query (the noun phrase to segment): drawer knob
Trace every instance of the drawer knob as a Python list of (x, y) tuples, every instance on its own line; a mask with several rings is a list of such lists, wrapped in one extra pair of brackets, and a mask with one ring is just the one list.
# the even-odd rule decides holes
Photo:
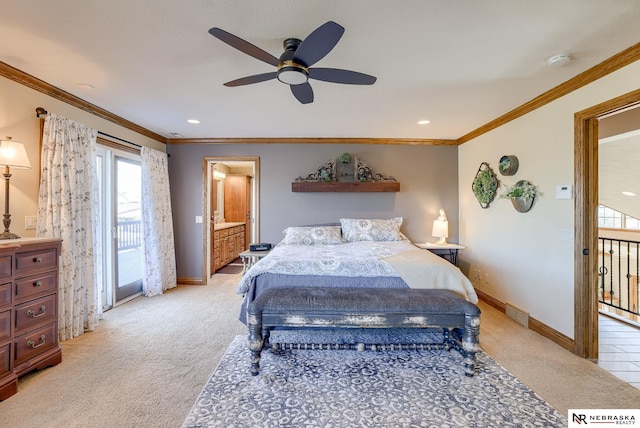
[(33, 257), (33, 261), (34, 263), (38, 263), (42, 262), (42, 259), (40, 257), (35, 257), (34, 259)]
[(41, 281), (37, 281), (33, 283), (34, 288), (35, 287), (39, 287), (42, 286), (42, 282)]
[(43, 305), (40, 307), (40, 311), (37, 315), (35, 311), (31, 310), (31, 309), (27, 311), (27, 316), (31, 316), (33, 318), (37, 318), (45, 315), (46, 313), (46, 307), (47, 306)]
[(44, 345), (46, 341), (46, 337), (43, 333), (43, 335), (41, 335), (39, 339), (39, 343), (37, 344), (33, 341), (31, 340), (27, 342), (27, 346), (32, 348), (35, 349), (40, 347)]

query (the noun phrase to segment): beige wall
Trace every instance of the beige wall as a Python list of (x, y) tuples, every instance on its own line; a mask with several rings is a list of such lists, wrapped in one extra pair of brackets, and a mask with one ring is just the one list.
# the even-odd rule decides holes
[[(573, 184), (574, 113), (597, 104), (640, 88), (640, 60), (549, 104), (460, 146), (459, 153), (459, 225), (460, 243), (468, 247), (461, 255), (461, 264), (476, 287), (501, 301), (510, 303), (529, 312), (531, 316), (569, 337), (574, 338), (574, 241), (563, 239), (563, 232), (568, 231), (573, 237), (574, 219), (574, 200), (555, 200), (555, 189), (557, 185)], [(521, 179), (526, 179), (537, 185), (542, 194), (536, 201), (531, 211), (523, 214), (515, 211), (508, 200), (496, 199), (488, 209), (481, 209), (470, 188), (479, 164), (488, 161), (504, 184), (512, 184)], [(502, 177), (497, 170), (498, 160), (505, 154), (518, 155), (520, 168), (515, 176)]]
[[(165, 145), (98, 117), (39, 92), (0, 76), (0, 139), (10, 135), (14, 140), (24, 143), (32, 166), (32, 170), (12, 170), (10, 195), (11, 231), (25, 237), (35, 236), (35, 229), (25, 230), (25, 216), (33, 216), (37, 214), (37, 203), (39, 183), (39, 140), (40, 124), (35, 112), (36, 107), (42, 107), (49, 111), (95, 128), (100, 131), (134, 143), (165, 151)], [(4, 182), (0, 187), (0, 200), (4, 203), (5, 193)]]

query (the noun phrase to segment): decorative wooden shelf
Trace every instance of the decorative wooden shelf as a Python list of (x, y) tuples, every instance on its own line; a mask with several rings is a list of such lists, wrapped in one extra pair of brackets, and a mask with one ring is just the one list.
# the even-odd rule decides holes
[(388, 182), (384, 181), (378, 182), (309, 182), (301, 181), (292, 183), (292, 192), (398, 192), (400, 189), (400, 182)]

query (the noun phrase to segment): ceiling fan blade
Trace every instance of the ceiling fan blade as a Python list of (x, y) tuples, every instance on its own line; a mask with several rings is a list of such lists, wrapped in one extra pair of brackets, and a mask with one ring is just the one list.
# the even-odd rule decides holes
[(231, 87), (241, 86), (250, 84), (257, 83), (273, 79), (277, 77), (277, 72), (270, 72), (256, 75), (248, 76), (224, 83), (224, 86)]
[(358, 72), (347, 70), (331, 68), (309, 68), (309, 78), (335, 83), (361, 85), (371, 85), (376, 82), (377, 78), (373, 76)]
[(296, 85), (290, 85), (291, 90), (296, 99), (301, 103), (304, 104), (312, 103), (314, 99), (314, 95), (313, 90), (310, 84), (307, 82), (302, 84)]
[(280, 62), (276, 57), (250, 43), (238, 37), (219, 28), (215, 27), (208, 31), (211, 35), (246, 54), (251, 56), (257, 59), (277, 67)]
[(332, 21), (331, 20), (319, 27), (310, 34), (300, 45), (297, 49), (294, 55), (294, 61), (305, 65), (309, 67), (316, 63), (330, 52), (338, 42), (342, 36), (345, 30), (342, 26)]

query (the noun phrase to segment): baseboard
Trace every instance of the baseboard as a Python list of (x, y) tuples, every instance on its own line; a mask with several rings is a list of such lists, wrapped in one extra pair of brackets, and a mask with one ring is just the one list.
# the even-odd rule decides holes
[(574, 340), (541, 322), (531, 317), (529, 323), (529, 328), (537, 333), (550, 340), (569, 351), (575, 354), (575, 344)]
[[(528, 328), (562, 347), (570, 352), (575, 353), (575, 344), (574, 340), (534, 318), (530, 316)], [(500, 301), (480, 290), (475, 289), (479, 299), (503, 313), (506, 313), (506, 303)]]
[(183, 285), (206, 285), (206, 282), (203, 281), (202, 278), (188, 277), (178, 277), (177, 279), (177, 283)]
[(478, 295), (479, 299), (483, 301), (501, 312), (506, 314), (506, 304), (496, 299), (482, 291), (477, 289), (475, 289), (477, 295)]

